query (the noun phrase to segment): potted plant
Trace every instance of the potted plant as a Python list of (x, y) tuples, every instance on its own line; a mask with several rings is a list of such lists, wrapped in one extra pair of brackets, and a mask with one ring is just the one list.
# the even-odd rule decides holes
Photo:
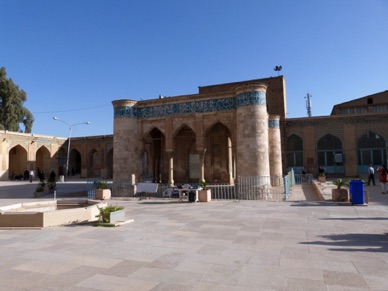
[(318, 181), (321, 182), (326, 182), (326, 178), (325, 173), (319, 173), (318, 177)]
[(96, 185), (95, 198), (101, 200), (110, 199), (111, 197), (111, 193), (110, 189), (108, 189), (106, 181), (99, 181)]
[(203, 189), (199, 190), (198, 191), (198, 196), (199, 202), (207, 202), (211, 201), (211, 190), (207, 187), (208, 183), (204, 180), (201, 180), (199, 181), (200, 187)]
[(332, 189), (332, 200), (335, 202), (346, 202), (349, 200), (348, 193), (348, 189), (342, 187), (347, 186), (349, 184), (341, 179), (338, 179), (332, 182), (332, 183), (338, 187), (336, 189)]
[(98, 207), (99, 211), (99, 214), (95, 216), (98, 218), (98, 225), (110, 224), (114, 224), (116, 222), (120, 221), (124, 221), (125, 215), (124, 207), (120, 206), (109, 205), (105, 207)]

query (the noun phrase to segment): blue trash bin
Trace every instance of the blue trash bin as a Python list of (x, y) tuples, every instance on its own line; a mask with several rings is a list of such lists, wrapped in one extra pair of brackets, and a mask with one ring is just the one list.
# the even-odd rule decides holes
[(349, 184), (350, 192), (352, 200), (352, 204), (365, 204), (364, 189), (364, 181), (362, 180), (351, 180)]

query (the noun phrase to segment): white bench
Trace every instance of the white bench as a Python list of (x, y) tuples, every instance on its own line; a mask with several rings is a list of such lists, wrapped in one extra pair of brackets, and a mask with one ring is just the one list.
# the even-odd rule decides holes
[(140, 198), (141, 200), (142, 196), (143, 194), (146, 199), (148, 194), (149, 198), (151, 194), (155, 194), (157, 193), (159, 184), (157, 183), (138, 183), (136, 186), (136, 190), (135, 195), (138, 195)]

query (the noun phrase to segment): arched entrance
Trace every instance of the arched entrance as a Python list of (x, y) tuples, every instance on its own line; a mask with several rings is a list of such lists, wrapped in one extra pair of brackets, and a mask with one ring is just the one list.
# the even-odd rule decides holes
[(113, 149), (112, 149), (107, 152), (106, 162), (107, 176), (108, 179), (112, 179), (113, 177)]
[(100, 177), (100, 158), (98, 153), (96, 149), (92, 149), (89, 154), (89, 158), (88, 177)]
[(144, 152), (142, 158), (142, 175), (143, 181), (163, 182), (166, 183), (168, 179), (168, 171), (165, 156), (165, 137), (163, 133), (157, 128), (153, 128), (144, 138)]
[(198, 182), (200, 175), (200, 166), (199, 155), (196, 149), (196, 137), (194, 132), (189, 126), (183, 125), (177, 133), (174, 138), (174, 181), (178, 183), (191, 182)]
[(61, 147), (58, 152), (57, 156), (58, 168), (58, 175), (65, 175), (65, 170), (67, 158), (67, 153), (65, 149)]
[(8, 175), (9, 179), (11, 179), (17, 177), (24, 177), (24, 172), (27, 170), (34, 170), (36, 174), (36, 172), (34, 168), (30, 168), (28, 164), (27, 157), (27, 152), (22, 146), (18, 145), (17, 145), (10, 149), (9, 154), (9, 171)]
[(209, 182), (216, 183), (230, 183), (230, 171), (232, 171), (231, 136), (229, 129), (221, 123), (217, 123), (211, 127), (206, 134), (206, 149), (204, 163), (204, 172), (205, 180)]
[(317, 144), (317, 155), (318, 167), (322, 166), (325, 168), (325, 172), (331, 174), (344, 174), (344, 165), (343, 154), (342, 143), (340, 139), (331, 134), (327, 134), (319, 140)]
[(50, 163), (50, 153), (48, 149), (44, 146), (41, 146), (36, 153), (36, 169), (41, 169), (46, 177), (48, 177), (50, 172), (51, 172)]
[(81, 155), (79, 151), (75, 149), (73, 149), (70, 151), (69, 162), (69, 175), (73, 176), (76, 175), (80, 175), (81, 173)]
[(362, 136), (361, 136), (357, 143), (358, 153), (358, 173), (368, 173), (368, 165), (371, 164), (375, 166), (380, 166), (386, 163), (386, 140), (381, 136), (371, 131), (369, 131)]
[(304, 169), (303, 146), (303, 142), (302, 138), (297, 135), (293, 134), (287, 138), (287, 171), (289, 171), (293, 168), (296, 172), (297, 173), (301, 173)]

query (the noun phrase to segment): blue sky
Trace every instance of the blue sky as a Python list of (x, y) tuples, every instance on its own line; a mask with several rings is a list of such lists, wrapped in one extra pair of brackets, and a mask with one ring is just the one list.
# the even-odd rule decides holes
[(51, 118), (55, 115), (71, 125), (90, 120), (90, 125), (73, 126), (73, 136), (87, 136), (113, 134), (113, 108), (111, 102), (118, 99), (146, 100), (156, 98), (160, 95), (174, 96), (197, 93), (200, 86), (278, 76), (273, 67), (281, 64), (286, 81), (288, 117), (306, 117), (305, 95), (309, 92), (312, 96), (312, 116), (329, 115), (334, 104), (388, 90), (388, 0), (331, 0), (321, 1), (201, 0), (141, 0), (0, 0), (1, 24), (0, 67), (6, 67), (8, 78), (12, 78), (27, 94), (25, 105), (34, 115), (33, 133), (65, 137), (69, 134), (68, 126)]

